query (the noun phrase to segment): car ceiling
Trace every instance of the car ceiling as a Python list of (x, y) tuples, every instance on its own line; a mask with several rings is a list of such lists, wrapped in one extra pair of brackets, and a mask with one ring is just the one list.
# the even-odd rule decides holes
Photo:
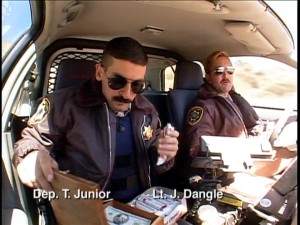
[[(212, 52), (218, 50), (225, 50), (232, 56), (264, 56), (278, 60), (296, 68), (296, 62), (289, 58), (294, 46), (291, 35), (287, 28), (270, 8), (262, 1), (161, 1), (148, 1), (139, 0), (135, 1), (45, 1), (45, 26), (35, 43), (40, 52), (57, 39), (72, 37), (106, 41), (118, 36), (130, 36), (141, 42), (144, 46), (161, 48), (173, 51), (181, 55), (187, 60), (197, 60), (202, 61)], [(142, 30), (149, 25), (150, 29)]]

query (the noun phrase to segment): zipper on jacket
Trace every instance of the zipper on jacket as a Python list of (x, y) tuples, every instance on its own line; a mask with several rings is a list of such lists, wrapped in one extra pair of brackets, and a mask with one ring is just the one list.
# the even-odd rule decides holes
[(111, 133), (110, 122), (109, 124), (110, 119), (108, 107), (106, 103), (104, 103), (106, 111), (107, 119), (108, 136), (109, 142), (109, 171), (108, 176), (103, 187), (103, 190), (105, 190), (111, 175), (112, 171), (112, 146), (111, 142), (112, 143)]
[(144, 140), (143, 137), (143, 128), (145, 124), (146, 119), (146, 115), (144, 115), (143, 122), (141, 128), (141, 135), (142, 141), (144, 148), (145, 153), (146, 153), (148, 165), (148, 177), (149, 187), (151, 187), (151, 183), (150, 172), (150, 164), (147, 151), (146, 149), (146, 145)]

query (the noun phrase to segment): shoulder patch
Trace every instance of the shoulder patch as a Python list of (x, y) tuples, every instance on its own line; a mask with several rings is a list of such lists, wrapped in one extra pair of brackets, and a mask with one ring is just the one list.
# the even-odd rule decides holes
[(203, 109), (203, 108), (199, 106), (195, 106), (191, 108), (190, 108), (188, 112), (188, 120), (190, 121), (188, 121), (190, 125), (194, 125), (198, 123), (201, 119), (203, 115), (204, 110)]
[(45, 97), (38, 107), (37, 111), (34, 114), (30, 119), (29, 122), (29, 124), (36, 124), (41, 122), (45, 119), (48, 114), (50, 110), (50, 103), (48, 99), (46, 98)]

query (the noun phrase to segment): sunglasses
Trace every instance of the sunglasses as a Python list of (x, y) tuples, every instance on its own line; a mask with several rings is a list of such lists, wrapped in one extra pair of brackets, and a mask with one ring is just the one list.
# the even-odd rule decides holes
[(214, 68), (216, 69), (210, 70), (213, 72), (217, 75), (222, 75), (226, 72), (231, 75), (234, 73), (235, 69), (235, 67), (231, 66), (223, 67), (225, 66), (221, 66), (219, 67)]
[(135, 80), (131, 82), (128, 82), (128, 80), (122, 76), (118, 74), (114, 74), (109, 77), (106, 76), (108, 80), (108, 85), (111, 89), (116, 90), (122, 89), (122, 88), (126, 86), (127, 83), (131, 83), (131, 89), (135, 94), (139, 94), (143, 92), (145, 89), (145, 81), (144, 79), (140, 80)]

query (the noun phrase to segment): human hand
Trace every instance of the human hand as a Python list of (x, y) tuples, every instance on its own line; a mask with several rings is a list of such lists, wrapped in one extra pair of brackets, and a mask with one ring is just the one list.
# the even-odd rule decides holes
[(268, 177), (272, 177), (281, 173), (289, 166), (293, 159), (294, 158), (282, 158), (276, 157), (272, 160), (268, 161), (259, 161), (259, 160), (252, 162), (254, 163), (252, 167), (250, 172), (254, 175)]
[(159, 136), (157, 148), (158, 155), (163, 158), (167, 161), (176, 156), (178, 149), (178, 141), (177, 139), (180, 133), (172, 128), (170, 128), (164, 131), (162, 130)]
[(287, 159), (295, 157), (297, 155), (297, 151), (292, 151), (287, 148), (283, 147), (274, 147), (274, 148), (276, 151), (276, 158), (280, 158)]
[(45, 151), (34, 151), (28, 154), (21, 162), (17, 167), (17, 171), (21, 181), (29, 187), (36, 188), (41, 188), (48, 192), (53, 190), (50, 182), (52, 182), (54, 178), (53, 169), (58, 169), (58, 165), (56, 161)]

